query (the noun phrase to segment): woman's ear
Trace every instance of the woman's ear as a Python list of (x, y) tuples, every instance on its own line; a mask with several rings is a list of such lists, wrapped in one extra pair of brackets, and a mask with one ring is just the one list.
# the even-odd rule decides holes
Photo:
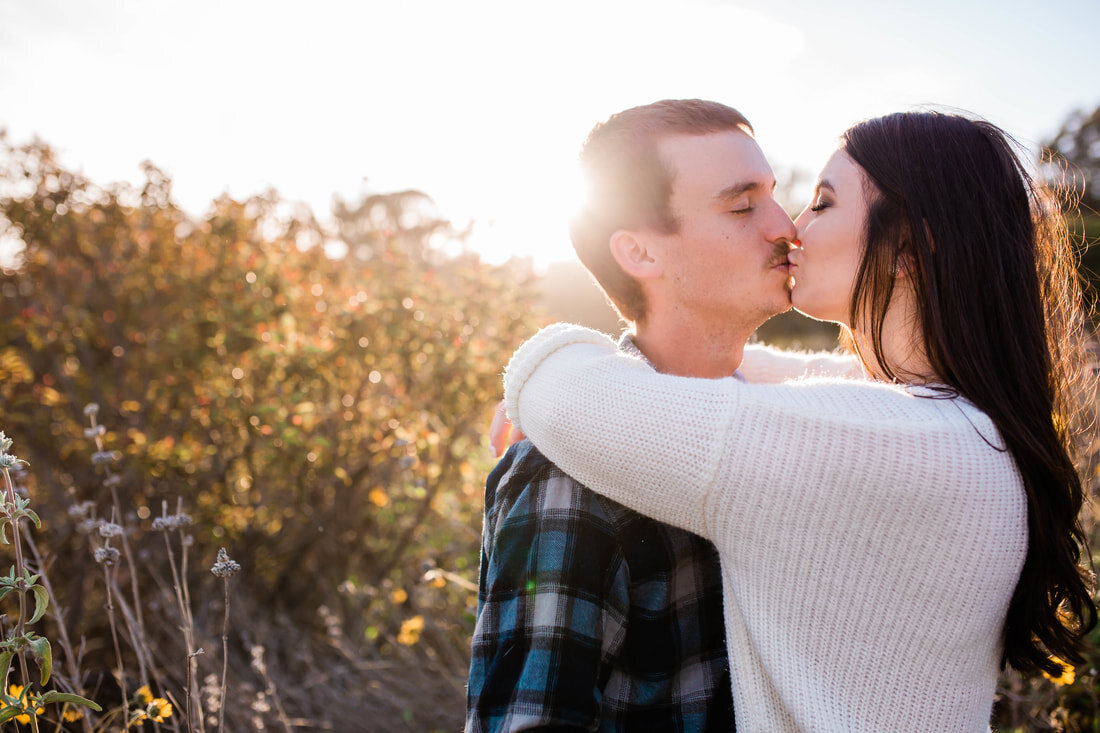
[(635, 231), (625, 230), (617, 230), (610, 236), (609, 245), (612, 255), (624, 272), (635, 278), (642, 279), (657, 277), (664, 273), (657, 253), (653, 247), (653, 242), (643, 234)]
[(891, 269), (891, 274), (895, 277), (908, 277), (913, 270), (915, 265), (912, 254), (904, 253), (897, 256)]
[[(907, 277), (913, 272), (916, 266), (916, 262), (912, 253), (914, 245), (913, 239), (907, 236), (901, 247), (902, 253), (898, 254), (891, 269), (892, 274), (896, 277), (899, 276)], [(928, 249), (934, 253), (936, 248), (935, 242), (932, 233), (931, 228), (925, 219), (923, 223), (925, 237)]]

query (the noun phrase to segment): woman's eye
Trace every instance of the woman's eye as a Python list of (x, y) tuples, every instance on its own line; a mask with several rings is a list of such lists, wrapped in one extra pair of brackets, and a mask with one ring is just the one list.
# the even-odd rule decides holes
[(816, 205), (812, 205), (809, 209), (814, 212), (819, 212), (832, 205), (825, 201), (819, 201)]

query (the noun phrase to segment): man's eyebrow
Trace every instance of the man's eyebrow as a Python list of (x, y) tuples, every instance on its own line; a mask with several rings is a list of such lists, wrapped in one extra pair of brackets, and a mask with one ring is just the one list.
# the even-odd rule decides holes
[(763, 188), (763, 185), (758, 181), (744, 181), (730, 185), (719, 192), (715, 197), (716, 200), (728, 200), (749, 192)]

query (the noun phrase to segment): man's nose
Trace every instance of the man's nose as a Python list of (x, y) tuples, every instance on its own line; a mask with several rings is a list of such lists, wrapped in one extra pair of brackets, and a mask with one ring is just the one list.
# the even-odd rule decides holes
[(793, 223), (796, 228), (797, 232), (797, 236), (801, 236), (807, 213), (809, 210), (808, 206), (796, 217)]
[(774, 226), (772, 241), (781, 241), (785, 240), (790, 242), (796, 239), (798, 235), (798, 231), (794, 223), (784, 209), (776, 203), (777, 214)]

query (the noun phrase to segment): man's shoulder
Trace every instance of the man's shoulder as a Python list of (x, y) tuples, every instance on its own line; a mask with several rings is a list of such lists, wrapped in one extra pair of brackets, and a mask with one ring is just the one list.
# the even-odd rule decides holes
[(617, 532), (628, 522), (639, 516), (625, 507), (597, 494), (567, 474), (545, 456), (529, 441), (524, 440), (511, 446), (491, 473), (486, 485), (485, 507), (487, 526), (490, 518), (536, 515), (545, 519), (556, 520), (568, 518), (598, 525), (606, 531)]
[(509, 486), (531, 480), (555, 465), (547, 458), (528, 440), (523, 440), (510, 446), (489, 474), (488, 482), (489, 486)]

